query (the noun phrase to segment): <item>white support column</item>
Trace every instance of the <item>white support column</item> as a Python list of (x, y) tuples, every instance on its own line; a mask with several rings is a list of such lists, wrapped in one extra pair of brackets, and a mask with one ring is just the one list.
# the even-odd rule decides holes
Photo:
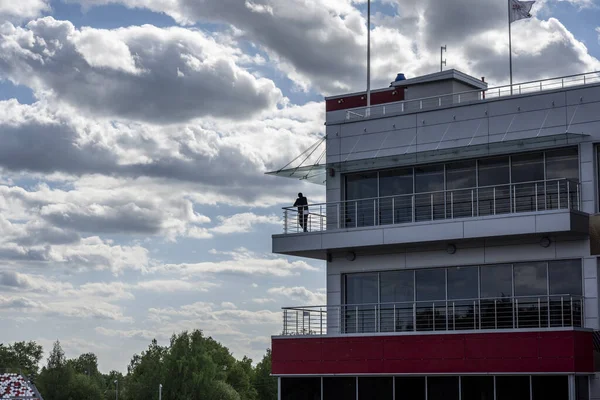
[(575, 376), (573, 375), (568, 375), (568, 384), (569, 396), (569, 400), (577, 400), (576, 397), (575, 378)]
[(281, 377), (278, 377), (278, 400), (281, 400), (282, 399), (281, 388)]

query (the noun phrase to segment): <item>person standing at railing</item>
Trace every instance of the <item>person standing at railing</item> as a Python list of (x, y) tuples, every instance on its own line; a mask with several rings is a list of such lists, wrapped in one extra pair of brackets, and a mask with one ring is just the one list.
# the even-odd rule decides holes
[(308, 225), (307, 227), (309, 211), (307, 198), (301, 193), (298, 193), (298, 197), (295, 202), (293, 206), (298, 208), (298, 223), (305, 233), (308, 231)]

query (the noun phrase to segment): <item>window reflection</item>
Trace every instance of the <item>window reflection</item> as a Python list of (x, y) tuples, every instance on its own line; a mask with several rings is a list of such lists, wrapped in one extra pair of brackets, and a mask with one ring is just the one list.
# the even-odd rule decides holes
[(581, 259), (544, 262), (532, 262), (515, 264), (404, 270), (350, 274), (344, 275), (344, 298), (342, 330), (347, 333), (420, 331), (476, 329), (498, 329), (581, 326), (583, 321), (582, 274)]
[(493, 157), (481, 159), (372, 172), (365, 172), (346, 175), (345, 205), (341, 211), (340, 226), (355, 227), (393, 224), (453, 218), (459, 218), (551, 209), (564, 209), (577, 204), (579, 195), (576, 183), (579, 179), (579, 168), (578, 147), (572, 147), (542, 152), (528, 153), (502, 157)]

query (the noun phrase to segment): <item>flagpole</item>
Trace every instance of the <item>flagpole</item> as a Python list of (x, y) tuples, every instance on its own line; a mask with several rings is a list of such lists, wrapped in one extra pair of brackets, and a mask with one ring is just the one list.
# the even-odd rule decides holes
[(370, 107), (371, 103), (370, 75), (370, 16), (371, 0), (368, 0), (367, 13), (368, 14), (367, 21), (367, 77), (367, 107)]
[(512, 56), (512, 43), (511, 22), (511, 0), (508, 0), (508, 14), (509, 36), (509, 58), (510, 80), (510, 88), (511, 96), (513, 93), (513, 77)]

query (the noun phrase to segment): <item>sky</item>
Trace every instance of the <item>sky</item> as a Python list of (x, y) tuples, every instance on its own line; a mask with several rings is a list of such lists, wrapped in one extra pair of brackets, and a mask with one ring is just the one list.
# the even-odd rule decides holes
[[(282, 332), (280, 307), (325, 304), (325, 263), (271, 254), (271, 235), (283, 232), (282, 207), (292, 204), (299, 190), (313, 203), (324, 201), (324, 187), (264, 174), (281, 167), (324, 136), (324, 96), (362, 90), (366, 88), (366, 0), (0, 0), (0, 327), (0, 343), (34, 339), (48, 348), (59, 338), (69, 358), (89, 351), (97, 354), (101, 371), (125, 370), (133, 354), (143, 351), (153, 338), (166, 345), (172, 333), (199, 328), (228, 347), (237, 358), (247, 355), (258, 362), (270, 344), (270, 336)], [(447, 45), (447, 67), (485, 78), (491, 87), (508, 83), (508, 28), (506, 0), (372, 0), (372, 88), (387, 87), (399, 71), (411, 77), (438, 71), (440, 46)], [(513, 23), (514, 79), (519, 82), (600, 70), (600, 3), (596, 0), (540, 0), (533, 6), (533, 18)]]

